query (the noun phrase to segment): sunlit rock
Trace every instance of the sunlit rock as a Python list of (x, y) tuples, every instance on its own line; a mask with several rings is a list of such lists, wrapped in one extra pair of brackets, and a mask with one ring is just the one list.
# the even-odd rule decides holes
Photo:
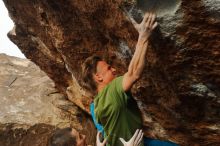
[[(157, 16), (161, 17), (167, 15), (174, 15), (177, 10), (178, 10), (181, 4), (181, 0), (137, 0), (137, 7), (141, 9), (144, 12), (149, 12), (151, 11), (156, 13), (157, 15)], [(176, 16), (172, 16), (174, 17)]]
[[(38, 146), (39, 144), (43, 145), (47, 145), (47, 139), (49, 138), (56, 128), (73, 127), (83, 131), (85, 127), (91, 126), (89, 131), (94, 133), (88, 133), (88, 136), (91, 137), (90, 135), (95, 135), (96, 131), (88, 118), (82, 122), (82, 119), (86, 118), (86, 115), (76, 106), (71, 102), (62, 94), (56, 89), (54, 84), (52, 80), (42, 71), (33, 63), (26, 59), (22, 59), (8, 56), (0, 53), (0, 112), (0, 146), (11, 146), (17, 142), (22, 143), (22, 145), (34, 145)], [(27, 139), (30, 135), (31, 139)], [(91, 139), (88, 143), (92, 143)], [(35, 134), (32, 133), (35, 131)]]

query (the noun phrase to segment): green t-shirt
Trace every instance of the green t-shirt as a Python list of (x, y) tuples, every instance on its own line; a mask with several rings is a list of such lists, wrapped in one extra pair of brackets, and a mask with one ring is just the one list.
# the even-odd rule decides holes
[(113, 146), (123, 146), (119, 139), (121, 137), (125, 139), (127, 141), (132, 137), (136, 130), (137, 129), (141, 129), (142, 125), (142, 123), (141, 114), (136, 102), (132, 96), (130, 92), (124, 92), (122, 86), (122, 82), (123, 76), (121, 76), (116, 78), (107, 85), (105, 86), (103, 90), (97, 94), (94, 101), (95, 109), (95, 113), (98, 123), (99, 123), (103, 126), (105, 133), (105, 138), (107, 137), (108, 141), (108, 145)]

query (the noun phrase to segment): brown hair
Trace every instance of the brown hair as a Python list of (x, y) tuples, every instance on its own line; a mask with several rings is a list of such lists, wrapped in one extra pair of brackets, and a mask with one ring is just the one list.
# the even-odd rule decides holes
[(76, 137), (72, 136), (71, 133), (72, 129), (70, 128), (65, 128), (63, 129), (57, 129), (54, 133), (50, 139), (50, 143), (49, 146), (75, 146), (76, 144)]
[(92, 56), (87, 58), (82, 65), (82, 79), (83, 83), (82, 83), (84, 88), (89, 91), (93, 94), (97, 93), (96, 92), (97, 87), (97, 83), (95, 81), (93, 77), (93, 73), (94, 75), (97, 71), (97, 65), (98, 61), (102, 61), (102, 58), (98, 56), (94, 55)]

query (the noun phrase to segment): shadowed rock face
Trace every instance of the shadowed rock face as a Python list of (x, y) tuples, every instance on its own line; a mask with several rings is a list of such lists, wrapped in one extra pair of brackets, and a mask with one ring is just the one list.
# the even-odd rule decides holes
[[(175, 14), (158, 18), (159, 26), (152, 36), (150, 45), (147, 56), (147, 62), (145, 70), (141, 80), (133, 87), (133, 92), (137, 99), (143, 114), (144, 119), (145, 135), (151, 137), (174, 141), (182, 145), (220, 145), (220, 74), (220, 34), (219, 1), (203, 0), (192, 1), (182, 0), (181, 5)], [(142, 15), (136, 8), (133, 0), (127, 1), (118, 0), (114, 1), (92, 0), (83, 1), (79, 0), (54, 1), (50, 0), (43, 1), (39, 0), (30, 1), (24, 0), (17, 1), (9, 0), (4, 0), (9, 13), (15, 24), (15, 28), (8, 35), (13, 42), (17, 45), (27, 58), (36, 63), (55, 83), (58, 89), (81, 108), (89, 113), (88, 106), (91, 100), (88, 95), (80, 86), (80, 74), (81, 70), (80, 66), (85, 59), (90, 55), (95, 54), (104, 56), (110, 60), (120, 74), (125, 72), (134, 50), (138, 35), (126, 15), (129, 14), (129, 17), (134, 17), (137, 21), (141, 21)]]
[(46, 146), (48, 142), (49, 144), (49, 139), (52, 135), (56, 128), (54, 126), (45, 124), (37, 124), (33, 126), (22, 125), (16, 124), (1, 124), (0, 127), (0, 145), (5, 146), (19, 146), (17, 145), (26, 146)]

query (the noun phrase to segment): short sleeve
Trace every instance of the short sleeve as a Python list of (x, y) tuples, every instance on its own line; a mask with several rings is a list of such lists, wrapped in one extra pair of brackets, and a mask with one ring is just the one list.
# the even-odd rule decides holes
[(129, 94), (126, 94), (128, 93), (124, 91), (122, 86), (123, 76), (120, 76), (118, 77), (112, 81), (112, 84), (110, 88), (111, 88), (110, 90), (111, 94), (113, 97), (114, 99), (115, 97), (115, 101), (117, 101), (123, 104), (124, 105), (128, 104), (127, 103), (128, 97), (129, 99)]
[(124, 93), (124, 91), (122, 85), (123, 80), (123, 76), (119, 76), (121, 77), (117, 77), (115, 80), (115, 86), (118, 93)]

